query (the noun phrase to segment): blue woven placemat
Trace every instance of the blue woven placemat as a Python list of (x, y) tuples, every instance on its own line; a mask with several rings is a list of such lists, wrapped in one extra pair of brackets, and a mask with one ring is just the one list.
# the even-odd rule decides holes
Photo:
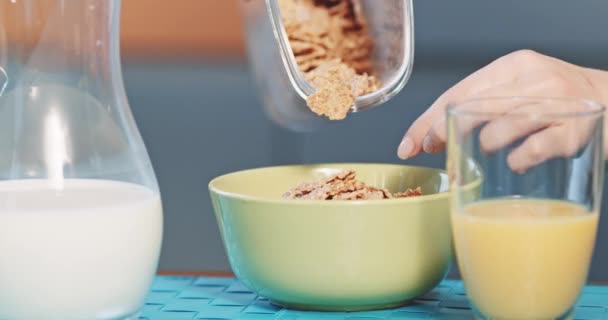
[[(145, 320), (178, 320), (189, 319), (230, 320), (234, 319), (255, 320), (321, 320), (325, 319), (338, 320), (419, 319), (471, 319), (471, 312), (461, 281), (446, 280), (433, 290), (410, 305), (395, 309), (360, 312), (308, 312), (284, 309), (274, 306), (267, 300), (250, 291), (237, 280), (233, 278), (166, 276), (157, 276), (148, 297), (140, 319)], [(608, 319), (608, 287), (586, 286), (577, 306), (575, 319)]]

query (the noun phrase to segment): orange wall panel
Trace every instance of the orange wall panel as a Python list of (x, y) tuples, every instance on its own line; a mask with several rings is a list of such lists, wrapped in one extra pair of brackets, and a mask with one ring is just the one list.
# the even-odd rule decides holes
[(123, 55), (128, 56), (238, 56), (243, 55), (244, 49), (243, 34), (239, 0), (123, 0), (122, 5), (121, 30), (122, 48)]

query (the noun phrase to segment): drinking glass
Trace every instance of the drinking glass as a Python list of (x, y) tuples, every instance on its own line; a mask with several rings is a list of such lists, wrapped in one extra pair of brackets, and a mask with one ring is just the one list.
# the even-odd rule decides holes
[(127, 102), (120, 65), (119, 44), (120, 0), (0, 0), (0, 319), (136, 319), (155, 275), (162, 240), (162, 206), (154, 171)]
[[(451, 200), (451, 218), (458, 263), (475, 315), (478, 319), (566, 319), (572, 317), (575, 304), (586, 281), (596, 235), (604, 176), (603, 129), (604, 107), (593, 101), (570, 98), (498, 97), (463, 101), (449, 105), (447, 115), (448, 137), (448, 168), (452, 193)], [(476, 181), (482, 186), (475, 193), (469, 186)]]

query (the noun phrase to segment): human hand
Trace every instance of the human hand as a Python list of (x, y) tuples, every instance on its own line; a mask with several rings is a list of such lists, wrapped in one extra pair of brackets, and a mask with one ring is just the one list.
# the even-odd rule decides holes
[[(583, 68), (569, 63), (528, 50), (521, 50), (502, 57), (474, 73), (455, 85), (438, 98), (429, 109), (418, 118), (407, 131), (398, 149), (399, 158), (405, 159), (413, 157), (424, 151), (428, 153), (437, 153), (444, 150), (447, 135), (445, 111), (450, 102), (480, 98), (518, 96), (555, 97), (573, 97), (604, 101), (608, 95), (608, 73), (602, 71)], [(485, 125), (480, 134), (480, 142), (484, 150), (495, 151), (535, 131), (539, 131), (528, 137), (524, 143), (509, 155), (509, 165), (513, 170), (524, 171), (528, 168), (553, 157), (566, 156), (576, 153), (585, 139), (584, 130), (565, 130), (573, 126), (580, 126), (580, 123), (557, 121), (549, 123), (538, 121), (518, 121), (512, 117), (505, 117), (515, 110), (524, 106), (516, 106), (509, 104), (488, 103), (478, 104), (479, 108), (484, 108), (493, 113), (506, 115)], [(573, 137), (564, 137), (574, 131), (580, 133)]]

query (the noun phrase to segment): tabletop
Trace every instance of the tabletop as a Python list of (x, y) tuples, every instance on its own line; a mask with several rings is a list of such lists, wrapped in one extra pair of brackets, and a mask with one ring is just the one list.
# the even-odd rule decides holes
[[(174, 275), (160, 275), (156, 277), (140, 318), (142, 320), (177, 320), (188, 319), (229, 320), (233, 319), (256, 320), (321, 320), (325, 319), (338, 320), (421, 319), (439, 319), (456, 320), (472, 318), (470, 307), (461, 280), (445, 280), (433, 290), (406, 306), (393, 309), (358, 312), (311, 312), (283, 309), (272, 304), (267, 300), (250, 291), (238, 280), (225, 274), (197, 275)], [(608, 286), (589, 285), (585, 287), (582, 295), (577, 304), (575, 319), (608, 319)]]

